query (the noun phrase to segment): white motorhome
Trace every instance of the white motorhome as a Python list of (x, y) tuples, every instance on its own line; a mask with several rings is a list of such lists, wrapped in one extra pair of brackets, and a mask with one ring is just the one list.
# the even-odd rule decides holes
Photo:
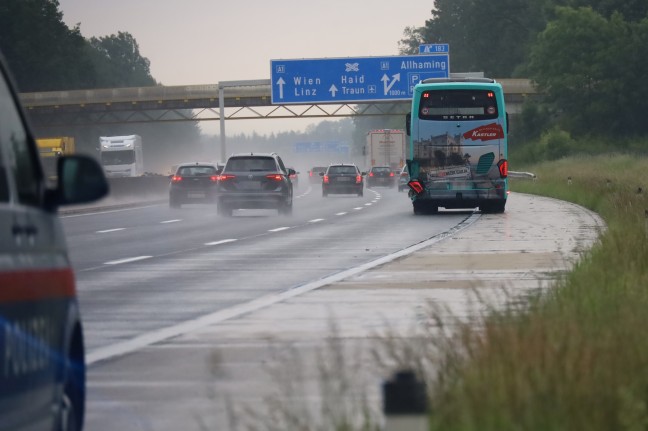
[(100, 160), (107, 177), (135, 177), (144, 175), (142, 144), (140, 135), (129, 135), (127, 136), (118, 136), (100, 137)]

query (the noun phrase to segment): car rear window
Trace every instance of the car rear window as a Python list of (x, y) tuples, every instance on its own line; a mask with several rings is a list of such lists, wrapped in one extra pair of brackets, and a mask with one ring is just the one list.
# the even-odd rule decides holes
[(329, 174), (355, 174), (358, 172), (357, 171), (356, 167), (352, 166), (333, 166), (329, 167)]
[(229, 160), (225, 170), (230, 171), (242, 172), (249, 171), (247, 172), (260, 171), (273, 171), (277, 170), (276, 164), (273, 158), (269, 157), (237, 157)]
[(385, 172), (389, 172), (392, 170), (388, 167), (376, 167), (372, 169), (372, 171), (378, 173)]
[(216, 168), (212, 166), (192, 166), (188, 167), (180, 167), (178, 170), (178, 176), (208, 176), (216, 174), (217, 172)]

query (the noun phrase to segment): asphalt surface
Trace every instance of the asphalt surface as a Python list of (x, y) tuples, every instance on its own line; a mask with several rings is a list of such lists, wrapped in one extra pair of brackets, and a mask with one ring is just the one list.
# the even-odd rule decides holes
[[(380, 382), (399, 361), (392, 357), (379, 367), (374, 358), (388, 333), (396, 336), (397, 344), (419, 339), (418, 327), (431, 328), (427, 305), (436, 303), (453, 316), (468, 320), (475, 315), (473, 293), (500, 300), (503, 287), (513, 288), (517, 295), (548, 287), (556, 275), (566, 270), (596, 239), (603, 222), (595, 215), (574, 205), (543, 198), (512, 194), (505, 215), (484, 215), (467, 211), (445, 212), (435, 216), (414, 216), (407, 196), (392, 189), (366, 190), (364, 198), (340, 195), (322, 199), (320, 190), (304, 188), (296, 201), (293, 217), (283, 217), (269, 211), (244, 211), (230, 219), (216, 216), (215, 208), (199, 205), (173, 210), (161, 205), (71, 216), (63, 219), (75, 267), (86, 331), (87, 357), (90, 362), (87, 425), (89, 430), (234, 430), (255, 422), (259, 429), (271, 429), (283, 411), (294, 412), (309, 424), (338, 415), (362, 416), (365, 404), (380, 421)], [(299, 429), (296, 424), (277, 429)]]

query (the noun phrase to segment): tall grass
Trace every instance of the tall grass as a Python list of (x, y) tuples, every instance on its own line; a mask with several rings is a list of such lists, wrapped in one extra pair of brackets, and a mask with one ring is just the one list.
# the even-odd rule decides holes
[(648, 160), (619, 155), (562, 159), (527, 168), (537, 173), (538, 181), (512, 183), (513, 191), (540, 194), (574, 202), (600, 213), (609, 225), (599, 244), (585, 254), (573, 270), (550, 289), (523, 307), (514, 305), (491, 313), (479, 330), (466, 325), (442, 353), (442, 357), (453, 357), (452, 361), (441, 359), (431, 396), (431, 430), (629, 430), (648, 430), (648, 193)]

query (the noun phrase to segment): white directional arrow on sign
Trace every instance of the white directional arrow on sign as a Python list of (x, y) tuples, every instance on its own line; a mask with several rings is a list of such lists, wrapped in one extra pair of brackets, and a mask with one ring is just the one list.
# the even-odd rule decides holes
[(381, 80), (384, 84), (384, 95), (388, 95), (389, 90), (398, 82), (400, 81), (400, 73), (396, 73), (398, 74), (393, 75), (393, 80), (390, 81), (389, 77), (387, 74), (383, 75), (382, 79)]
[(334, 99), (338, 90), (336, 86), (334, 84), (330, 87), (329, 91)]
[(283, 88), (286, 83), (283, 79), (281, 76), (277, 82), (278, 87), (279, 85), (279, 98), (282, 99), (284, 98), (283, 93)]

